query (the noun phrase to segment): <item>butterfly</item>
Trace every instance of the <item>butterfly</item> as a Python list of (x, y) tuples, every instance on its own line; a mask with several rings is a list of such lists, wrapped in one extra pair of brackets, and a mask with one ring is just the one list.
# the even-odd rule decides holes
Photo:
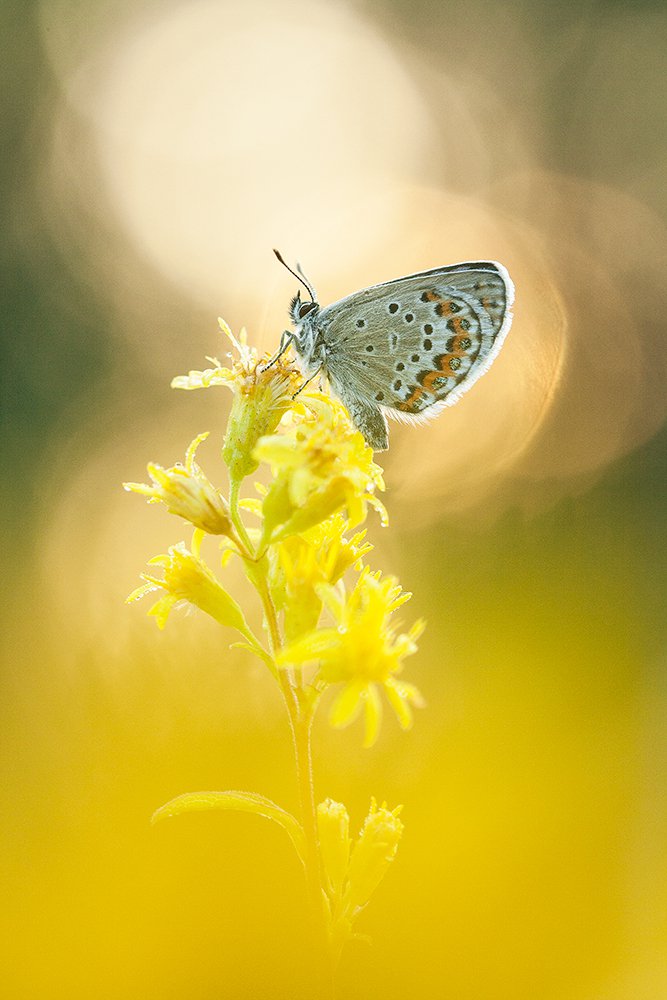
[(299, 290), (288, 308), (294, 329), (284, 331), (272, 365), (291, 344), (309, 381), (322, 373), (337, 396), (347, 408), (356, 427), (375, 451), (386, 450), (389, 438), (387, 415), (409, 421), (427, 419), (458, 400), (488, 369), (498, 353), (511, 324), (514, 287), (507, 270), (497, 262), (466, 262), (424, 271), (365, 288), (327, 306), (321, 308), (314, 289), (297, 264), (296, 272), (287, 265), (278, 251), (273, 250), (280, 261), (305, 287), (311, 299), (303, 302)]

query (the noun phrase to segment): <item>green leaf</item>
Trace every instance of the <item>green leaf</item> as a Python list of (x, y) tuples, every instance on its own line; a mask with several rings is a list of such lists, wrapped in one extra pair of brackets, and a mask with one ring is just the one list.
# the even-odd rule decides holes
[(243, 642), (237, 642), (230, 645), (229, 649), (236, 649), (238, 648), (247, 650), (253, 653), (267, 665), (274, 677), (278, 676), (277, 668), (272, 657), (258, 644), (254, 644)]
[(251, 792), (227, 790), (229, 791), (209, 791), (186, 793), (176, 797), (155, 811), (151, 819), (152, 825), (166, 818), (189, 812), (211, 810), (229, 810), (254, 813), (277, 823), (284, 829), (290, 838), (301, 861), (305, 865), (305, 837), (303, 829), (300, 824), (292, 814), (283, 809), (267, 797)]

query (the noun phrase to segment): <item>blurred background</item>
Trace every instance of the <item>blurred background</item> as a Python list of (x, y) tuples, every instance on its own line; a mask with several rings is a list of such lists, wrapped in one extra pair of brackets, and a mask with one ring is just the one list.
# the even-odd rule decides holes
[(266, 351), (277, 345), (296, 282), (273, 259), (272, 246), (301, 263), (325, 304), (372, 283), (466, 259), (500, 259), (516, 284), (515, 324), (493, 370), (455, 407), (424, 428), (394, 426), (386, 467), (391, 527), (370, 526), (374, 561), (415, 593), (404, 620), (424, 615), (429, 628), (407, 672), (429, 701), (408, 735), (388, 716), (376, 749), (362, 750), (360, 730), (316, 730), (317, 792), (345, 802), (358, 828), (373, 796), (404, 805), (405, 837), (396, 863), (358, 925), (374, 942), (350, 945), (342, 963), (340, 996), (472, 1000), (651, 1000), (667, 995), (666, 517), (667, 9), (657, 2), (314, 0), (4, 0), (2, 5), (3, 539), (2, 779), (3, 993), (9, 1000), (312, 997), (303, 886), (289, 843), (279, 830), (251, 816), (197, 814), (150, 829), (150, 812), (181, 791), (248, 788), (297, 809), (286, 723), (272, 680), (201, 616), (176, 615), (162, 634), (139, 605), (123, 606), (148, 558), (187, 535), (181, 522), (121, 491), (122, 480), (144, 480), (146, 460), (172, 465), (198, 431), (212, 431), (198, 457), (211, 478), (225, 479), (218, 451), (230, 398), (224, 389), (178, 394), (169, 379), (223, 353), (218, 314)]

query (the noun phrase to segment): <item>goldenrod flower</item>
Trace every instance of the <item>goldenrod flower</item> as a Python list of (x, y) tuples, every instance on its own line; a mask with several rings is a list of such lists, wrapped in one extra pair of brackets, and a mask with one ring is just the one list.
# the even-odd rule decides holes
[(317, 564), (320, 569), (321, 575), (318, 582), (333, 584), (337, 583), (348, 569), (356, 565), (359, 569), (363, 558), (374, 547), (365, 540), (366, 530), (357, 531), (350, 539), (345, 536), (350, 525), (339, 512), (333, 516), (301, 536), (309, 542), (317, 555)]
[(283, 415), (292, 405), (292, 399), (301, 379), (300, 374), (281, 358), (267, 369), (265, 359), (260, 362), (257, 351), (247, 345), (246, 331), (242, 330), (238, 341), (225, 322), (219, 318), (220, 328), (230, 341), (238, 356), (230, 368), (221, 366), (216, 359), (210, 359), (216, 367), (202, 371), (192, 371), (186, 376), (178, 376), (172, 380), (172, 387), (190, 390), (218, 385), (230, 387), (234, 394), (223, 450), (223, 458), (229, 469), (232, 481), (238, 483), (257, 469), (259, 462), (253, 455), (253, 451), (260, 438), (275, 431)]
[(318, 806), (317, 814), (320, 854), (324, 878), (324, 891), (332, 952), (337, 960), (343, 945), (352, 935), (353, 922), (370, 899), (395, 857), (403, 830), (403, 824), (399, 818), (400, 806), (390, 812), (385, 803), (379, 807), (374, 799), (359, 835), (353, 845), (349, 836), (349, 816), (344, 805), (328, 799)]
[(247, 335), (246, 330), (242, 328), (238, 340), (234, 335), (228, 325), (222, 318), (218, 318), (218, 322), (221, 332), (227, 337), (239, 357), (236, 361), (231, 353), (228, 356), (232, 362), (232, 367), (228, 368), (221, 365), (217, 358), (207, 358), (215, 367), (201, 371), (191, 370), (187, 376), (176, 376), (172, 379), (171, 387), (191, 390), (219, 385), (223, 385), (233, 389), (237, 389), (237, 383), (242, 386), (247, 376), (256, 368), (258, 361), (258, 351), (247, 344)]
[(320, 585), (317, 590), (337, 623), (337, 627), (314, 630), (287, 646), (277, 657), (279, 667), (302, 666), (310, 662), (320, 662), (316, 678), (328, 684), (343, 684), (342, 689), (335, 700), (330, 713), (330, 723), (336, 727), (343, 727), (351, 723), (363, 708), (365, 717), (365, 746), (371, 746), (377, 738), (382, 712), (380, 690), (384, 690), (402, 728), (407, 729), (412, 725), (411, 705), (422, 706), (423, 700), (416, 686), (399, 680), (396, 676), (403, 670), (403, 660), (417, 651), (416, 641), (423, 631), (424, 623), (420, 619), (405, 633), (398, 634), (389, 619), (393, 612), (410, 598), (410, 594), (403, 593), (393, 577), (382, 578), (380, 572), (372, 573), (363, 569), (351, 594), (347, 597), (343, 586)]
[(188, 603), (201, 609), (223, 625), (234, 628), (254, 645), (258, 645), (247, 624), (240, 606), (225, 590), (202, 559), (187, 548), (184, 543), (180, 542), (170, 547), (167, 553), (159, 555), (150, 560), (149, 565), (161, 566), (164, 574), (162, 578), (145, 573), (140, 575), (147, 582), (131, 593), (126, 599), (128, 603), (143, 597), (148, 593), (163, 590), (164, 594), (150, 609), (148, 614), (155, 616), (157, 624), (161, 629), (165, 627), (170, 611), (177, 605)]
[[(200, 809), (241, 810), (269, 818), (287, 830), (305, 870), (314, 914), (324, 915), (334, 960), (353, 933), (353, 924), (393, 861), (403, 829), (398, 812), (373, 801), (358, 838), (350, 837), (350, 819), (345, 806), (328, 798), (316, 808), (312, 784), (311, 730), (314, 714), (327, 685), (338, 685), (329, 720), (336, 727), (347, 726), (363, 711), (366, 747), (376, 742), (385, 694), (403, 729), (412, 725), (412, 706), (423, 704), (418, 688), (399, 679), (405, 658), (415, 653), (423, 621), (402, 633), (392, 616), (411, 595), (402, 592), (395, 578), (371, 572), (361, 564), (372, 547), (359, 527), (373, 506), (386, 524), (386, 511), (375, 494), (384, 489), (381, 469), (341, 403), (317, 391), (297, 392), (303, 377), (280, 357), (270, 363), (249, 346), (243, 330), (237, 340), (221, 319), (219, 326), (234, 348), (229, 367), (210, 357), (211, 368), (175, 378), (171, 386), (188, 390), (219, 385), (232, 389), (233, 399), (222, 452), (231, 479), (227, 502), (195, 462), (196, 450), (208, 434), (200, 434), (188, 448), (184, 465), (148, 465), (150, 484), (126, 483), (128, 489), (188, 520), (195, 530), (190, 548), (182, 541), (149, 562), (155, 569), (142, 575), (143, 584), (127, 597), (128, 603), (154, 592), (158, 596), (148, 612), (163, 629), (174, 606), (194, 606), (244, 637), (237, 645), (261, 657), (282, 690), (295, 744), (303, 811), (302, 822), (261, 794), (239, 791), (188, 793), (173, 800), (156, 812), (154, 819)], [(235, 553), (261, 603), (271, 652), (264, 648), (248, 626), (242, 610), (201, 557), (199, 548), (206, 534), (218, 536), (222, 567)], [(267, 486), (256, 484), (260, 498), (241, 498), (241, 483), (262, 461), (271, 465), (272, 479)], [(318, 627), (324, 610), (334, 619), (334, 627)], [(246, 527), (244, 511), (259, 518), (259, 527)], [(357, 581), (349, 592), (344, 577), (353, 570)]]
[(362, 557), (373, 548), (365, 539), (365, 531), (356, 532), (350, 539), (345, 534), (347, 523), (341, 514), (337, 514), (301, 535), (292, 536), (277, 544), (278, 561), (273, 560), (271, 576), (271, 587), (277, 609), (284, 611), (284, 626), (287, 641), (291, 641), (317, 626), (322, 607), (322, 599), (318, 592), (319, 584), (335, 584), (352, 565), (359, 565)]
[(271, 464), (275, 479), (263, 501), (265, 544), (308, 530), (345, 507), (350, 525), (355, 526), (364, 521), (368, 504), (376, 507), (386, 517), (384, 507), (374, 495), (374, 489), (384, 489), (381, 468), (373, 462), (373, 453), (360, 432), (354, 428), (345, 409), (336, 400), (319, 393), (309, 393), (301, 404), (304, 408), (300, 416), (295, 417), (292, 427), (284, 433), (263, 437), (255, 448), (255, 457)]
[(129, 482), (123, 484), (125, 489), (148, 497), (150, 503), (160, 502), (165, 504), (169, 512), (181, 516), (203, 532), (216, 535), (230, 535), (232, 528), (228, 504), (221, 494), (210, 482), (195, 461), (196, 449), (209, 436), (207, 431), (195, 438), (187, 449), (185, 465), (179, 464), (167, 469), (154, 463), (149, 463), (147, 469), (154, 485)]

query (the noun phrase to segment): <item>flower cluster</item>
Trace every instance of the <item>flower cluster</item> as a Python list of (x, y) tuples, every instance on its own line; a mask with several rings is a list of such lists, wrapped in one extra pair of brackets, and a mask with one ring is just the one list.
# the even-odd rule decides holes
[[(212, 484), (196, 462), (196, 451), (208, 434), (200, 434), (188, 448), (184, 463), (165, 468), (152, 462), (147, 467), (152, 484), (126, 483), (124, 488), (147, 497), (190, 523), (195, 530), (191, 549), (180, 543), (151, 561), (162, 568), (163, 577), (144, 573), (144, 583), (127, 598), (132, 601), (156, 590), (162, 594), (149, 611), (163, 628), (173, 607), (187, 602), (238, 631), (275, 670), (294, 670), (317, 698), (329, 687), (338, 689), (328, 718), (335, 727), (347, 726), (363, 710), (366, 746), (375, 742), (381, 721), (381, 695), (383, 691), (404, 729), (412, 724), (412, 707), (423, 704), (417, 688), (399, 678), (405, 658), (414, 653), (424, 624), (419, 621), (402, 633), (394, 622), (394, 613), (411, 595), (403, 593), (393, 577), (383, 578), (363, 565), (371, 547), (361, 526), (372, 507), (386, 524), (386, 511), (376, 494), (385, 486), (372, 452), (340, 403), (318, 391), (297, 392), (300, 375), (281, 358), (270, 364), (248, 345), (244, 331), (238, 340), (221, 320), (220, 326), (237, 353), (228, 367), (211, 358), (212, 368), (173, 379), (176, 388), (192, 389), (223, 385), (234, 392), (222, 453), (231, 481), (229, 500)], [(273, 618), (275, 626), (265, 645), (252, 633), (240, 608), (201, 557), (200, 546), (207, 535), (220, 536), (224, 564), (232, 552), (240, 556), (263, 601), (267, 626)], [(272, 471), (268, 486), (256, 485), (261, 497), (239, 499), (239, 486), (264, 462)], [(259, 518), (260, 527), (247, 527), (240, 513), (245, 509)], [(323, 614), (331, 619), (331, 626), (322, 625)], [(349, 592), (344, 577), (353, 576)]]
[(236, 350), (239, 358), (232, 360), (231, 368), (223, 366), (214, 358), (208, 358), (215, 367), (202, 371), (190, 371), (187, 376), (177, 376), (172, 381), (172, 387), (190, 390), (220, 385), (230, 388), (233, 393), (232, 407), (223, 449), (223, 458), (228, 467), (231, 481), (237, 483), (255, 472), (259, 465), (259, 460), (254, 454), (255, 447), (261, 438), (274, 432), (286, 412), (291, 408), (292, 398), (298, 387), (299, 374), (280, 360), (269, 368), (260, 364), (257, 351), (248, 346), (246, 331), (242, 330), (238, 341), (223, 319), (218, 319), (220, 329)]
[[(370, 570), (364, 561), (372, 549), (364, 525), (372, 509), (386, 525), (386, 512), (377, 494), (385, 488), (381, 472), (369, 447), (341, 404), (319, 391), (301, 389), (301, 375), (281, 358), (261, 359), (242, 333), (238, 340), (221, 320), (220, 326), (236, 353), (227, 367), (211, 357), (211, 368), (175, 378), (172, 386), (189, 390), (222, 385), (232, 390), (232, 403), (222, 450), (229, 477), (228, 497), (209, 480), (196, 461), (197, 450), (208, 434), (198, 435), (187, 450), (184, 463), (166, 467), (148, 464), (149, 483), (126, 482), (125, 488), (163, 506), (193, 527), (191, 543), (181, 541), (150, 561), (151, 569), (127, 601), (157, 595), (149, 611), (163, 629), (173, 609), (181, 605), (197, 608), (242, 637), (239, 644), (262, 658), (281, 688), (290, 720), (302, 798), (302, 820), (258, 793), (236, 791), (185, 793), (156, 811), (155, 820), (198, 809), (233, 809), (253, 812), (284, 827), (306, 871), (313, 912), (323, 926), (334, 965), (357, 917), (394, 859), (403, 828), (398, 813), (374, 802), (356, 841), (349, 836), (349, 816), (344, 806), (328, 799), (317, 807), (312, 787), (310, 737), (313, 718), (321, 699), (332, 688), (329, 718), (332, 727), (346, 726), (363, 713), (366, 747), (377, 741), (384, 695), (404, 730), (412, 726), (412, 709), (424, 704), (417, 688), (400, 677), (424, 627), (421, 619), (404, 629), (395, 616), (412, 595), (403, 592), (396, 579)], [(263, 612), (264, 639), (251, 627), (242, 608), (218, 577), (232, 556), (240, 559)], [(255, 495), (241, 497), (241, 487), (263, 464), (266, 482), (254, 482)], [(201, 551), (207, 539), (214, 555), (205, 561)]]
[(336, 727), (347, 726), (364, 708), (365, 722), (365, 746), (375, 743), (381, 719), (380, 689), (384, 691), (403, 728), (409, 728), (412, 723), (411, 704), (421, 706), (423, 702), (420, 693), (414, 685), (398, 680), (397, 675), (403, 670), (403, 659), (417, 651), (416, 641), (425, 625), (420, 619), (405, 633), (398, 634), (390, 616), (412, 595), (403, 593), (393, 577), (383, 579), (379, 571), (374, 573), (365, 568), (359, 573), (353, 590), (347, 596), (343, 581), (335, 588), (330, 582), (319, 585), (317, 591), (336, 623), (335, 627), (313, 629), (282, 650), (278, 658), (278, 665), (282, 667), (319, 662), (316, 678), (328, 685), (343, 685), (331, 708), (330, 721)]
[(264, 525), (262, 539), (262, 546), (301, 532), (321, 523), (341, 508), (345, 508), (350, 526), (357, 526), (365, 520), (368, 505), (375, 506), (386, 520), (385, 509), (374, 494), (375, 489), (384, 489), (381, 469), (374, 463), (372, 451), (359, 431), (354, 429), (343, 406), (329, 397), (311, 392), (306, 398), (304, 411), (282, 433), (264, 437), (255, 448), (255, 456), (271, 465), (274, 478), (263, 502)]

